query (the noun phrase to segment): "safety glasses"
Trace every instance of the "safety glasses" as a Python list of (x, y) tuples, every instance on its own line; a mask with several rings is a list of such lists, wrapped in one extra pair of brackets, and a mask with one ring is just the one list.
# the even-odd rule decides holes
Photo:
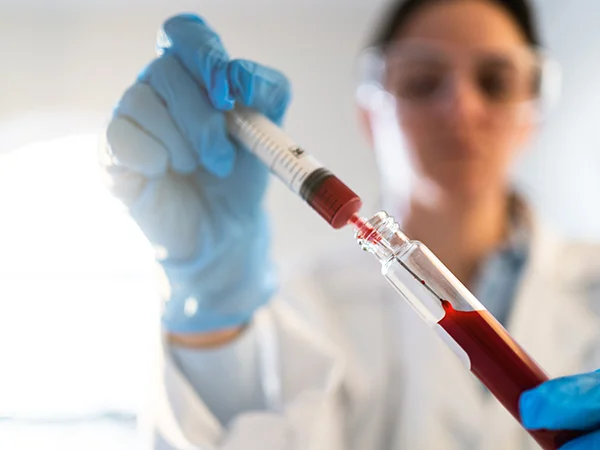
[(371, 86), (389, 93), (395, 97), (398, 102), (408, 106), (419, 106), (434, 105), (467, 91), (477, 94), (483, 102), (491, 106), (513, 105), (555, 99), (558, 92), (560, 83), (560, 72), (557, 65), (540, 50), (535, 50), (527, 46), (509, 47), (461, 46), (436, 41), (414, 40), (403, 40), (385, 50), (369, 49), (362, 54), (359, 60), (361, 75), (361, 86)]

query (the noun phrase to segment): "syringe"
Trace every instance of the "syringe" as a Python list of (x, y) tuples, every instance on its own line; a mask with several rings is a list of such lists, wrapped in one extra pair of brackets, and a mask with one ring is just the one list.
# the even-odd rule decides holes
[[(410, 240), (401, 232), (397, 223), (383, 211), (367, 220), (357, 217), (351, 219), (356, 231), (355, 236), (361, 246), (376, 256), (381, 263), (383, 275), (398, 292), (451, 348), (465, 365), (489, 390), (508, 411), (520, 422), (519, 399), (523, 392), (533, 388), (548, 380), (546, 373), (518, 344), (502, 326), (429, 249), (419, 242)], [(556, 430), (527, 430), (544, 450), (556, 450), (567, 442), (591, 431)]]
[(303, 199), (335, 229), (345, 226), (354, 215), (358, 212), (362, 205), (360, 197), (315, 159), (288, 137), (286, 133), (265, 117), (253, 110), (238, 105), (226, 114), (229, 133), (260, 159), (281, 180), (295, 193)]

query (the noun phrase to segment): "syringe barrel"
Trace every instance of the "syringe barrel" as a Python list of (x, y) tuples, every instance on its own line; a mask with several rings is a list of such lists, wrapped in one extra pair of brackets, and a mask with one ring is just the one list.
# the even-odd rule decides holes
[(260, 113), (245, 107), (238, 105), (226, 114), (228, 129), (231, 136), (254, 154), (284, 183), (311, 206), (331, 225), (335, 228), (340, 228), (348, 223), (349, 219), (360, 209), (362, 203), (358, 195), (351, 190), (313, 157), (300, 147), (280, 128)]
[[(449, 346), (465, 365), (489, 390), (516, 419), (520, 422), (519, 397), (525, 391), (531, 389), (548, 380), (548, 376), (541, 368), (517, 343), (502, 326), (426, 246), (419, 242), (410, 240), (401, 232), (397, 223), (382, 211), (366, 222), (358, 222), (357, 238), (362, 247), (376, 255), (382, 265), (382, 273), (402, 297), (407, 300), (417, 312)], [(555, 450), (568, 441), (582, 434), (581, 432), (567, 431), (527, 430), (543, 449)]]

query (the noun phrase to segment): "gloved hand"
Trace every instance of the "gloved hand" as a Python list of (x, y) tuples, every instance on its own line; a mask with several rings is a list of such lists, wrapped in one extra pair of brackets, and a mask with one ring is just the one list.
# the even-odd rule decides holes
[[(532, 390), (523, 393), (520, 399), (520, 409), (523, 425), (530, 429), (569, 430), (584, 430), (600, 427), (600, 370), (595, 372), (555, 379), (547, 382)], [(574, 440), (562, 446), (560, 450), (593, 450), (600, 449), (600, 430)]]
[(106, 145), (101, 158), (112, 192), (125, 203), (130, 213), (156, 250), (156, 257), (166, 276), (166, 284), (163, 323), (167, 330), (174, 332), (202, 332), (242, 325), (250, 319), (255, 310), (267, 302), (276, 288), (274, 269), (269, 253), (269, 228), (262, 202), (268, 179), (268, 169), (250, 153), (233, 142), (227, 134), (224, 113), (238, 102), (261, 112), (276, 123), (281, 121), (291, 97), (288, 80), (279, 72), (247, 60), (230, 60), (217, 34), (199, 16), (179, 15), (167, 20), (160, 31), (158, 42), (159, 56), (146, 67), (118, 103), (106, 132)]

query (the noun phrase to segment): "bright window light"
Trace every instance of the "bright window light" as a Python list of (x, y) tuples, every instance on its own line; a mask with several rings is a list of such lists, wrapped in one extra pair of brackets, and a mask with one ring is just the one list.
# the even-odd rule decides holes
[[(93, 416), (108, 411), (134, 414), (144, 393), (145, 383), (149, 377), (148, 364), (155, 340), (153, 332), (158, 322), (158, 303), (153, 275), (151, 248), (119, 203), (109, 195), (102, 184), (96, 159), (97, 136), (81, 135), (35, 144), (0, 156), (0, 331), (0, 354), (3, 358), (0, 373), (0, 442), (11, 442), (10, 449), (31, 448), (54, 448), (48, 441), (40, 447), (35, 440), (48, 427), (39, 425), (35, 432), (21, 425), (31, 422)], [(73, 448), (122, 448), (101, 439), (95, 444), (89, 442), (73, 444)], [(56, 448), (67, 449), (64, 439)]]

